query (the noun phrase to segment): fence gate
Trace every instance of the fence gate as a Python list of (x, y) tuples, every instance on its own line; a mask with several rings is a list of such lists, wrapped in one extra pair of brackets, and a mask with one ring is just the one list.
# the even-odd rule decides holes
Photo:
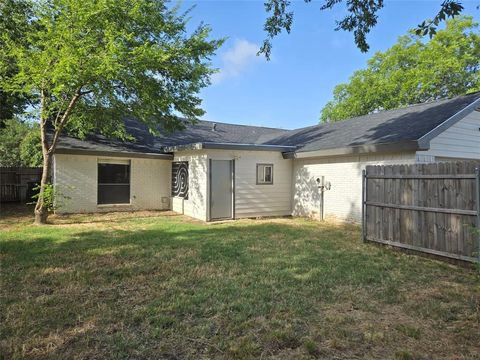
[(465, 162), (448, 162), (427, 164), (367, 166), (363, 173), (362, 227), (363, 239), (399, 247), (472, 262), (479, 261), (480, 257), (480, 199), (480, 162), (469, 161)]

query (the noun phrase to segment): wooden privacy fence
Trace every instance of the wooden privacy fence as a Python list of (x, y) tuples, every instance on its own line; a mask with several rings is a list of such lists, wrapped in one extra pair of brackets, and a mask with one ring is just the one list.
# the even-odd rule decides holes
[(13, 202), (22, 202), (31, 201), (30, 197), (33, 193), (33, 189), (36, 183), (40, 181), (42, 169), (41, 167), (0, 167), (0, 203)]
[(15, 202), (20, 201), (20, 193), (19, 188), (17, 185), (13, 184), (1, 184), (0, 187), (0, 201), (3, 202)]
[(468, 161), (466, 162), (447, 162), (427, 164), (367, 166), (363, 173), (362, 227), (363, 239), (399, 247), (472, 262), (479, 261), (480, 255), (480, 234), (474, 230), (480, 228), (480, 162)]

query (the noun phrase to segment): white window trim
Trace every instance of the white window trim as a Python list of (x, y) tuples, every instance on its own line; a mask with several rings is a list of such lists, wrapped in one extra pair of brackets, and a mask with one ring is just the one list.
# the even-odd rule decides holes
[(98, 163), (101, 164), (110, 164), (127, 165), (131, 165), (131, 161), (128, 159), (124, 159), (106, 158), (98, 158)]
[[(256, 185), (273, 185), (274, 181), (274, 165), (270, 163), (257, 163), (256, 166)], [(265, 169), (268, 167), (272, 168), (271, 169), (271, 181), (268, 182), (264, 181), (265, 177)], [(261, 166), (263, 170), (262, 179), (262, 181), (259, 181), (259, 170)]]

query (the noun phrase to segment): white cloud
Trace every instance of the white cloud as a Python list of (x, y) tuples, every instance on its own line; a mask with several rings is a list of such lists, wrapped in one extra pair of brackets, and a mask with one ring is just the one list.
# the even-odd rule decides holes
[(237, 39), (232, 47), (221, 55), (221, 66), (220, 71), (212, 76), (212, 83), (217, 84), (228, 78), (236, 77), (242, 73), (252, 64), (263, 59), (263, 58), (256, 55), (259, 50), (259, 46), (256, 44), (243, 39)]

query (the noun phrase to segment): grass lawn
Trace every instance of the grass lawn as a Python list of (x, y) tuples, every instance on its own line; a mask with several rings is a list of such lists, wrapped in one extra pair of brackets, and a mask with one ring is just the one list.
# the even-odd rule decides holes
[(459, 359), (480, 359), (480, 277), (475, 271), (361, 242), (358, 227), (318, 223), (302, 219), (246, 220), (220, 224), (205, 224), (167, 213), (142, 212), (134, 213), (53, 217), (54, 226), (34, 227), (29, 217), (7, 217), (0, 221), (1, 300), (0, 311), (0, 350), (5, 358), (125, 359), (130, 358), (298, 358)]

